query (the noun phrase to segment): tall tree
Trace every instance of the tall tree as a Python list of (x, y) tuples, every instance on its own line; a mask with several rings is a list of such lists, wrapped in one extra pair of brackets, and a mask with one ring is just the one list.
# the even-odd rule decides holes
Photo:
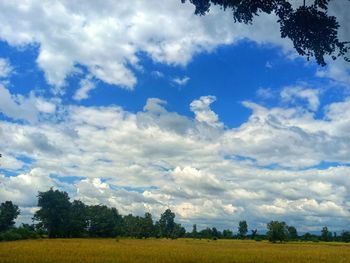
[(246, 235), (248, 231), (248, 226), (246, 221), (240, 221), (239, 224), (238, 229), (239, 237), (241, 238), (245, 238)]
[(149, 213), (147, 212), (141, 220), (141, 236), (145, 238), (150, 238), (148, 237), (154, 236), (154, 226), (152, 217), (151, 213)]
[(286, 241), (288, 237), (288, 231), (287, 226), (285, 222), (273, 221), (272, 221), (267, 224), (267, 230), (268, 228), (267, 234), (268, 240), (272, 242), (281, 241), (279, 242)]
[(197, 238), (198, 237), (197, 226), (198, 225), (194, 224), (193, 227), (191, 234), (192, 239), (193, 238)]
[(94, 237), (113, 237), (119, 235), (118, 231), (119, 227), (122, 223), (122, 218), (119, 214), (116, 208), (110, 208), (104, 205), (96, 205), (88, 207), (88, 230), (90, 235)]
[(49, 191), (43, 192), (39, 192), (38, 197), (38, 206), (40, 209), (34, 214), (34, 219), (38, 221), (47, 229), (49, 238), (65, 237), (69, 237), (70, 221), (70, 217), (71, 205), (68, 194), (65, 192), (57, 190), (53, 190), (52, 187)]
[(11, 228), (15, 223), (15, 221), (14, 221), (20, 213), (18, 206), (13, 204), (12, 201), (6, 201), (3, 203), (1, 203), (0, 208), (0, 232), (5, 231)]
[[(330, 0), (313, 0), (311, 5), (306, 5), (306, 0), (302, 5), (294, 7), (288, 0), (196, 0), (188, 0), (196, 6), (195, 14), (200, 15), (204, 15), (209, 11), (212, 4), (222, 7), (224, 10), (228, 9), (232, 10), (234, 22), (252, 24), (254, 17), (259, 15), (259, 13), (265, 13), (269, 14), (274, 13), (278, 16), (278, 21), (282, 38), (289, 38), (293, 43), (295, 49), (300, 55), (305, 56), (309, 59), (311, 57), (315, 57), (317, 63), (323, 66), (326, 65), (324, 56), (329, 55), (334, 59), (341, 56), (347, 61), (350, 61), (346, 54), (349, 48), (349, 42), (341, 42), (337, 36), (339, 25), (335, 17), (328, 15), (327, 11)], [(187, 0), (181, 0), (183, 4)]]
[(169, 209), (167, 209), (161, 216), (159, 221), (160, 235), (162, 237), (171, 238), (175, 228), (175, 224), (174, 220), (175, 218), (175, 214)]

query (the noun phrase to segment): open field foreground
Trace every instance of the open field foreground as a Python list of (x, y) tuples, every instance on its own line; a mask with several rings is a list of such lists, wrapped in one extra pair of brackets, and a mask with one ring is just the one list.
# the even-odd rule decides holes
[(9, 242), (0, 243), (0, 263), (40, 263), (91, 262), (188, 262), (257, 262), (261, 263), (268, 262), (298, 263), (311, 262), (350, 262), (350, 245), (337, 243), (301, 243), (273, 244), (265, 242), (245, 241), (237, 241), (221, 240), (217, 241), (181, 239), (177, 240), (140, 240), (122, 239), (118, 241), (111, 239), (58, 239), (54, 240), (36, 240)]

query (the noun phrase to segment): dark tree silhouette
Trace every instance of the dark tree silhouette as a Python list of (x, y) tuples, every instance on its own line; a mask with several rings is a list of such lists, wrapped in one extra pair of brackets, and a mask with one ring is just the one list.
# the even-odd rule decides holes
[(1, 203), (0, 208), (0, 232), (5, 231), (11, 228), (15, 223), (14, 221), (20, 213), (20, 211), (17, 205), (14, 205), (11, 201), (7, 201), (3, 203)]
[(175, 218), (175, 214), (169, 209), (167, 209), (161, 216), (161, 217), (159, 221), (160, 236), (163, 237), (169, 238), (173, 236), (172, 235), (175, 229), (175, 224), (174, 220)]
[(251, 239), (255, 239), (257, 235), (257, 229), (253, 229), (252, 231), (251, 229)]
[(239, 236), (239, 237), (243, 239), (243, 237), (244, 239), (248, 231), (248, 226), (246, 221), (240, 221), (239, 224), (238, 228)]
[(51, 238), (64, 237), (69, 237), (70, 219), (71, 203), (70, 203), (68, 194), (65, 192), (57, 190), (53, 190), (52, 187), (49, 191), (43, 192), (39, 192), (38, 197), (38, 206), (40, 209), (34, 214), (34, 219), (40, 222), (48, 232), (48, 236)]
[(285, 222), (273, 221), (272, 221), (266, 225), (268, 230), (267, 233), (268, 240), (272, 242), (281, 241), (279, 242), (286, 241), (288, 237), (288, 227)]
[(329, 231), (327, 226), (326, 226), (322, 228), (321, 233), (321, 239), (322, 241), (326, 241), (327, 242), (332, 241), (332, 233)]
[(288, 236), (289, 240), (296, 240), (298, 239), (298, 235), (297, 230), (294, 226), (288, 226)]
[(122, 225), (122, 218), (119, 214), (116, 208), (110, 208), (104, 205), (96, 205), (88, 207), (88, 229), (90, 236), (97, 237), (113, 237), (119, 235), (118, 230), (118, 225)]
[[(331, 0), (314, 0), (312, 4), (308, 6), (305, 0), (303, 5), (294, 9), (289, 0), (189, 0), (195, 7), (195, 14), (200, 15), (204, 15), (209, 12), (212, 4), (221, 6), (224, 10), (228, 9), (232, 10), (234, 22), (252, 24), (254, 17), (259, 15), (259, 13), (265, 13), (269, 14), (274, 13), (278, 16), (278, 21), (282, 38), (289, 38), (293, 43), (294, 47), (299, 54), (306, 57), (309, 61), (310, 57), (314, 57), (319, 65), (324, 66), (326, 65), (324, 57), (329, 54), (334, 60), (338, 57), (343, 57), (346, 61), (350, 61), (346, 54), (349, 48), (349, 42), (341, 42), (337, 36), (339, 25), (335, 17), (328, 15), (328, 5)], [(181, 0), (183, 4), (187, 0)]]
[(70, 213), (69, 228), (69, 236), (76, 237), (82, 237), (84, 234), (87, 228), (88, 218), (87, 213), (87, 209), (86, 205), (82, 202), (80, 201), (74, 200), (71, 205)]

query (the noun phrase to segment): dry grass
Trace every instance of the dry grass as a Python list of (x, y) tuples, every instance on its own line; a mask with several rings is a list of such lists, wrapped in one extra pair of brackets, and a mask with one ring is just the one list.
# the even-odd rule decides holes
[(59, 239), (55, 240), (35, 240), (0, 243), (0, 262), (3, 263), (51, 263), (82, 262), (86, 263), (99, 262), (163, 262), (167, 263), (192, 262), (199, 262), (203, 263), (210, 262), (220, 263), (231, 262), (255, 262), (259, 263), (270, 262), (282, 263), (331, 262), (342, 262), (346, 263), (350, 262), (350, 245), (338, 243), (303, 243), (271, 244), (266, 242), (221, 240), (217, 241), (181, 239), (179, 240), (142, 240), (122, 239), (118, 242), (113, 239)]

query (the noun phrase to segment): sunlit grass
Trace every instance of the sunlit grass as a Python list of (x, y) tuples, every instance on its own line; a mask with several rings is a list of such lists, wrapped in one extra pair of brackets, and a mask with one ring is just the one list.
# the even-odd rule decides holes
[(350, 245), (341, 243), (301, 243), (271, 244), (267, 242), (224, 240), (215, 241), (182, 239), (176, 240), (144, 240), (122, 239), (118, 241), (114, 239), (63, 239), (49, 240), (46, 239), (42, 240), (36, 240), (9, 242), (0, 243), (0, 263), (14, 263), (18, 262), (39, 263), (91, 262), (167, 262), (171, 263), (180, 262), (224, 262), (254, 262), (258, 263), (271, 262), (286, 263), (291, 262), (295, 263), (314, 262), (342, 262), (346, 263), (350, 262)]

